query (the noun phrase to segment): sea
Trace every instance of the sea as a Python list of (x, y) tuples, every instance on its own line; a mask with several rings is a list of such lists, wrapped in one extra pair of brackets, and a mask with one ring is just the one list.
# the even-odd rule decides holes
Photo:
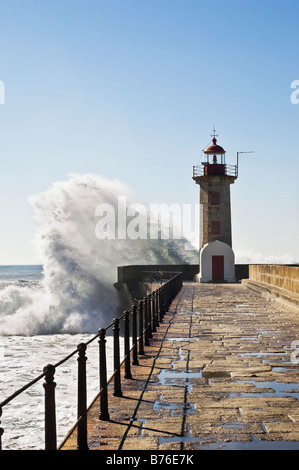
[[(101, 176), (92, 174), (72, 174), (64, 181), (55, 182), (43, 192), (29, 198), (36, 225), (32, 243), (41, 262), (41, 265), (28, 265), (0, 266), (0, 403), (15, 392), (41, 374), (45, 365), (57, 363), (76, 349), (77, 345), (94, 337), (99, 328), (104, 328), (123, 311), (116, 286), (118, 266), (140, 264), (172, 264), (193, 263), (198, 261), (198, 253), (187, 248), (186, 239), (157, 239), (115, 236), (120, 230), (119, 201), (125, 201), (125, 207), (120, 208), (124, 212), (137, 201), (129, 188), (118, 180), (109, 180)], [(5, 430), (2, 439), (2, 448), (8, 450), (38, 450), (44, 448), (44, 389), (42, 379), (2, 408), (1, 427)], [(57, 369), (55, 374), (56, 390), (57, 436), (58, 446), (76, 421), (77, 371), (77, 354)], [(87, 384), (89, 404), (99, 391), (98, 344), (96, 339), (87, 349)], [(101, 207), (116, 215), (112, 225), (108, 220), (105, 227), (107, 237), (99, 237), (96, 229)], [(112, 375), (112, 337), (107, 337), (107, 347), (108, 377)], [(147, 213), (143, 222), (147, 223)]]
[[(44, 366), (50, 363), (55, 364), (75, 350), (79, 343), (87, 341), (95, 335), (87, 334), (81, 334), (58, 333), (54, 334), (22, 335), (0, 335), (0, 401), (2, 401), (41, 374)], [(44, 450), (44, 396), (43, 379), (42, 379), (3, 407), (3, 412), (1, 425), (4, 429), (2, 440), (4, 450)], [(77, 371), (77, 354), (57, 369), (55, 377), (56, 390), (57, 443), (61, 442), (76, 421)], [(36, 291), (43, 277), (43, 269), (41, 265), (32, 265), (30, 266), (0, 266), (0, 288), (2, 292), (9, 287)], [(99, 389), (98, 356), (98, 345), (96, 340), (88, 346), (87, 374), (88, 386), (88, 404), (95, 397)], [(111, 337), (107, 337), (107, 348), (108, 376), (112, 376), (112, 346)]]

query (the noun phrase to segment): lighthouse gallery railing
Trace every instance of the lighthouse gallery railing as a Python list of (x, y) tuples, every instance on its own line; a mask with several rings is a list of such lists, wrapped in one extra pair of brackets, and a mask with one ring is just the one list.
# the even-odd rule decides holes
[(204, 176), (208, 174), (213, 174), (213, 172), (211, 172), (211, 173), (207, 171), (207, 166), (210, 165), (210, 168), (215, 167), (220, 167), (222, 171), (218, 172), (220, 173), (215, 172), (214, 174), (219, 176), (220, 175), (227, 176), (238, 177), (238, 169), (236, 165), (220, 164), (212, 165), (214, 164), (201, 164), (203, 165), (193, 166), (193, 178), (196, 177)]

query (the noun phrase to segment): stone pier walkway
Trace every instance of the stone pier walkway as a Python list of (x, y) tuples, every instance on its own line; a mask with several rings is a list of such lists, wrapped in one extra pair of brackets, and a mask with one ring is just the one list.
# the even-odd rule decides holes
[[(264, 299), (240, 284), (211, 284), (185, 283), (151, 341), (151, 345), (145, 348), (145, 355), (139, 358), (139, 366), (132, 366), (133, 380), (123, 380), (123, 398), (113, 397), (111, 388), (109, 395), (110, 422), (98, 421), (99, 403), (95, 402), (88, 415), (89, 440), (89, 450), (146, 450), (255, 449), (299, 449), (299, 315)], [(64, 445), (65, 450), (77, 448), (75, 432)]]

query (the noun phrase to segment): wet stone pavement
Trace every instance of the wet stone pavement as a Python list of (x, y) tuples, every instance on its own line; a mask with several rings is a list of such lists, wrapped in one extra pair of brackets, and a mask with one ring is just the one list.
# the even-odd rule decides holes
[[(132, 380), (122, 379), (123, 398), (114, 397), (112, 387), (109, 391), (109, 405), (110, 421), (99, 421), (99, 402), (95, 402), (88, 414), (88, 443), (90, 450), (140, 450), (261, 449), (299, 449), (299, 351), (294, 340), (299, 348), (299, 315), (261, 297), (240, 284), (211, 284), (185, 283), (145, 350), (145, 356), (139, 356), (139, 366), (132, 366)], [(62, 449), (76, 449), (76, 437), (74, 432)]]

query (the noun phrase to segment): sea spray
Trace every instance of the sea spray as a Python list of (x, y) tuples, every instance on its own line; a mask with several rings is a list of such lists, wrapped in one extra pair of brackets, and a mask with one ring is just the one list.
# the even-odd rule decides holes
[[(136, 202), (136, 197), (131, 190), (118, 180), (109, 180), (96, 175), (70, 175), (68, 180), (54, 183), (43, 193), (30, 197), (29, 201), (33, 208), (37, 225), (34, 244), (42, 260), (43, 268), (43, 277), (39, 284), (9, 285), (0, 291), (1, 310), (0, 315), (1, 322), (0, 331), (2, 335), (31, 335), (66, 333), (92, 333), (111, 320), (117, 310), (119, 301), (117, 292), (113, 285), (117, 275), (117, 266), (129, 264), (149, 264), (197, 262), (198, 258), (186, 246), (186, 239), (157, 239), (143, 238), (131, 239), (127, 237), (99, 239), (96, 234), (97, 219), (96, 210), (100, 205), (108, 205), (116, 210), (120, 199), (125, 199), (128, 206)], [(119, 232), (118, 219), (116, 219), (116, 230)]]

